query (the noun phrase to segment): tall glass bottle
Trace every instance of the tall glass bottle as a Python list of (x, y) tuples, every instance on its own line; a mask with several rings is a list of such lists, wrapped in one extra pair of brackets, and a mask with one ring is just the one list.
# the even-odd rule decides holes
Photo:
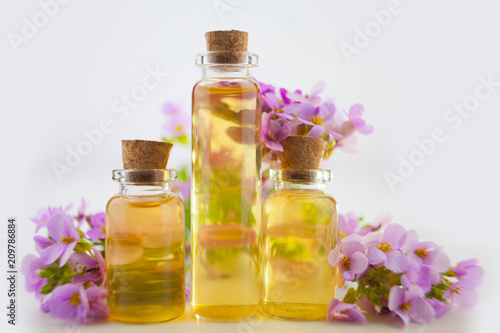
[(110, 318), (114, 320), (133, 323), (145, 323), (165, 321), (175, 318), (183, 314), (185, 309), (185, 283), (184, 210), (182, 200), (170, 190), (171, 182), (176, 181), (177, 171), (170, 169), (113, 170), (113, 179), (119, 182), (119, 193), (109, 200), (106, 211), (106, 254), (108, 295), (107, 300), (110, 310)]
[[(259, 312), (259, 264), (258, 237), (261, 220), (261, 141), (260, 137), (261, 109), (261, 98), (258, 84), (251, 79), (251, 69), (257, 65), (257, 56), (243, 51), (234, 51), (234, 43), (222, 49), (196, 55), (196, 64), (202, 68), (202, 79), (193, 88), (192, 175), (191, 209), (192, 233), (192, 311), (199, 318), (218, 320), (234, 320), (253, 316)], [(208, 37), (220, 38), (219, 45), (241, 36), (242, 31), (207, 32), (208, 45), (214, 45)]]

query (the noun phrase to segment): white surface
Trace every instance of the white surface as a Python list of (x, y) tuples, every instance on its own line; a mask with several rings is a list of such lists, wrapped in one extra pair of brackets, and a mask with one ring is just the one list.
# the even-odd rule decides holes
[[(0, 5), (0, 111), (2, 116), (0, 131), (2, 187), (0, 217), (16, 216), (20, 222), (19, 236), (21, 256), (33, 251), (33, 224), (28, 220), (41, 206), (76, 202), (83, 196), (91, 201), (93, 210), (101, 210), (118, 187), (111, 180), (111, 170), (121, 166), (120, 140), (127, 138), (159, 139), (164, 121), (160, 106), (166, 101), (181, 101), (188, 113), (192, 85), (200, 78), (200, 70), (194, 67), (194, 54), (204, 49), (204, 32), (215, 29), (242, 29), (250, 32), (249, 50), (260, 54), (261, 66), (253, 72), (258, 79), (291, 89), (300, 88), (307, 92), (319, 78), (327, 81), (324, 97), (335, 97), (344, 108), (357, 101), (365, 105), (367, 122), (375, 125), (375, 134), (360, 138), (359, 154), (336, 153), (331, 164), (335, 178), (328, 190), (338, 200), (341, 212), (353, 210), (371, 218), (382, 212), (391, 212), (396, 221), (419, 232), (421, 238), (443, 244), (453, 262), (475, 256), (485, 268), (485, 282), (479, 289), (481, 297), (477, 307), (468, 311), (454, 310), (444, 318), (426, 326), (413, 325), (408, 331), (429, 332), (495, 332), (498, 305), (498, 246), (499, 152), (500, 87), (454, 130), (443, 118), (445, 111), (474, 93), (479, 76), (500, 78), (498, 34), (500, 27), (498, 3), (486, 0), (464, 1), (401, 0), (398, 13), (349, 64), (340, 50), (340, 42), (353, 42), (356, 27), (363, 28), (373, 20), (372, 12), (388, 8), (389, 0), (339, 1), (267, 1), (221, 0), (232, 7), (221, 18), (214, 8), (215, 1), (70, 1), (16, 54), (8, 40), (8, 33), (20, 33), (24, 17), (31, 17), (40, 10), (38, 1), (2, 1)], [(400, 155), (407, 158), (416, 148), (414, 141), (426, 138), (438, 127), (444, 130), (447, 138), (393, 193), (384, 179), (384, 172), (397, 170)], [(103, 118), (111, 119), (115, 127), (72, 172), (59, 181), (52, 170), (51, 163), (64, 161), (67, 146), (74, 148), (85, 138), (81, 132), (96, 127)], [(69, 330), (57, 320), (38, 312), (34, 297), (23, 292), (19, 299), (19, 327), (6, 326), (4, 314), (0, 313), (3, 332), (60, 332)], [(170, 74), (124, 120), (111, 110), (115, 100), (141, 83), (148, 69), (158, 66)], [(308, 330), (346, 332), (350, 331), (385, 332), (396, 328), (377, 321), (363, 326), (331, 325), (324, 323), (295, 323), (267, 320), (254, 330), (260, 332), (282, 329), (292, 332)], [(236, 324), (197, 323), (190, 319), (159, 325), (145, 326), (144, 330), (246, 332)], [(113, 324), (98, 324), (77, 328), (82, 332), (123, 330), (135, 331), (138, 327)], [(176, 167), (188, 161), (189, 151), (175, 149), (171, 166)], [(5, 298), (5, 280), (1, 279), (0, 304)], [(2, 271), (5, 266), (5, 245), (1, 242)]]

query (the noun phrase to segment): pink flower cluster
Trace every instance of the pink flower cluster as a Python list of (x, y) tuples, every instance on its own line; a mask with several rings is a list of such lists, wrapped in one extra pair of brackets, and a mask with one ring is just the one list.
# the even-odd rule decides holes
[(341, 286), (345, 282), (355, 282), (358, 287), (349, 289), (343, 300), (334, 299), (328, 311), (328, 318), (332, 320), (343, 320), (362, 321), (366, 320), (359, 308), (371, 312), (385, 313), (392, 312), (404, 321), (405, 326), (411, 322), (426, 323), (447, 313), (454, 304), (464, 308), (473, 306), (479, 300), (476, 288), (481, 282), (483, 271), (475, 259), (463, 261), (454, 266), (450, 266), (450, 260), (441, 247), (433, 242), (420, 241), (415, 230), (408, 231), (400, 224), (390, 223), (389, 216), (381, 216), (371, 225), (360, 226), (361, 219), (352, 213), (339, 216), (339, 245), (328, 254), (328, 262), (337, 269), (342, 278)]
[(277, 89), (270, 85), (263, 83), (259, 83), (262, 92), (263, 106), (262, 124), (261, 129), (263, 141), (269, 154), (273, 151), (282, 151), (283, 147), (280, 142), (290, 135), (301, 135), (325, 139), (328, 142), (324, 157), (329, 157), (335, 148), (339, 147), (350, 152), (355, 151), (354, 146), (356, 142), (354, 135), (356, 131), (362, 134), (373, 133), (374, 127), (366, 124), (362, 117), (364, 110), (362, 105), (356, 104), (351, 107), (348, 112), (340, 108), (333, 99), (322, 100), (320, 95), (324, 88), (324, 82), (318, 82), (313, 88), (311, 94), (303, 94), (301, 90), (290, 92), (283, 88)]
[(73, 318), (77, 323), (83, 324), (91, 318), (106, 318), (109, 314), (109, 309), (105, 301), (107, 294), (105, 287), (106, 280), (104, 259), (100, 249), (104, 249), (104, 237), (105, 213), (90, 215), (85, 214), (86, 206), (84, 199), (77, 213), (73, 216), (68, 213), (71, 206), (58, 208), (50, 207), (39, 211), (36, 217), (32, 219), (36, 226), (36, 231), (43, 230), (47, 232), (46, 236), (36, 235), (34, 239), (38, 255), (29, 255), (24, 258), (22, 264), (22, 271), (25, 276), (27, 290), (34, 293), (41, 302), (41, 309), (45, 312), (50, 312), (53, 316), (63, 319)]

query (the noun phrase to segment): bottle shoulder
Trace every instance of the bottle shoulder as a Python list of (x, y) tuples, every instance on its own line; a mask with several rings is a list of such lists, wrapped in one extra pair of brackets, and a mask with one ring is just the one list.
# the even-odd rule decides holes
[(127, 206), (139, 208), (142, 207), (146, 208), (148, 207), (168, 205), (170, 206), (173, 204), (178, 207), (184, 209), (184, 204), (182, 200), (176, 193), (172, 192), (157, 195), (139, 196), (141, 195), (130, 195), (116, 194), (110, 198), (107, 204), (106, 208), (109, 212), (109, 209), (118, 206)]
[(274, 202), (293, 202), (298, 200), (303, 201), (305, 200), (310, 201), (319, 201), (317, 202), (325, 201), (330, 202), (334, 205), (337, 204), (335, 199), (329, 194), (322, 191), (300, 190), (279, 190), (273, 192), (266, 197), (264, 204), (271, 204)]

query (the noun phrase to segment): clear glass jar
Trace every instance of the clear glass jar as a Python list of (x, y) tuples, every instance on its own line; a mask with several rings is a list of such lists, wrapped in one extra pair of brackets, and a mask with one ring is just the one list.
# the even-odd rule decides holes
[(175, 318), (183, 314), (185, 309), (185, 282), (184, 207), (180, 198), (170, 190), (171, 183), (177, 179), (176, 170), (114, 170), (113, 179), (119, 182), (120, 192), (109, 200), (106, 211), (106, 251), (108, 302), (111, 319), (131, 323), (145, 323), (165, 321)]
[(281, 170), (271, 169), (270, 178), (275, 181), (275, 191), (268, 196), (264, 202), (263, 209), (262, 242), (262, 277), (261, 310), (269, 315), (282, 318), (302, 320), (318, 320), (326, 317), (328, 306), (335, 294), (336, 270), (327, 262), (327, 255), (337, 244), (337, 202), (329, 195), (325, 193), (325, 184), (331, 180), (331, 172), (327, 170)]
[(235, 320), (256, 315), (259, 310), (259, 254), (257, 237), (261, 221), (261, 94), (258, 84), (251, 79), (251, 69), (257, 65), (257, 55), (245, 52), (211, 52), (197, 54), (196, 64), (202, 68), (202, 79), (193, 88), (192, 175), (191, 208), (192, 242), (192, 311), (199, 318), (218, 320)]

